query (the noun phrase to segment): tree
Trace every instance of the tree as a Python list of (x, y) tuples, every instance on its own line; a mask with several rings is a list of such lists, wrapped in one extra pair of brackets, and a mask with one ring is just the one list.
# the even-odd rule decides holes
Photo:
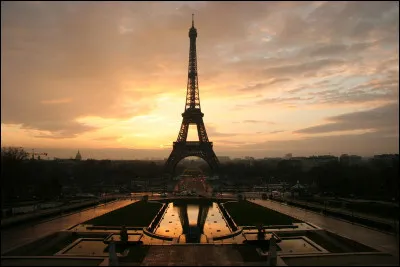
[(6, 161), (10, 161), (19, 162), (28, 158), (28, 153), (21, 147), (2, 147), (1, 150), (1, 155), (2, 163)]
[(28, 159), (28, 153), (21, 147), (1, 147), (1, 161), (2, 165), (1, 176), (1, 185), (2, 205), (8, 199), (18, 195), (18, 192), (24, 184), (22, 181), (23, 179), (23, 171), (21, 167), (23, 160)]

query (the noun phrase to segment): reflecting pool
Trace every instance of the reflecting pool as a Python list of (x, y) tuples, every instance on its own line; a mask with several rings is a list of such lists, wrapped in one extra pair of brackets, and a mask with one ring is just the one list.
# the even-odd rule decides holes
[(208, 204), (187, 204), (170, 202), (167, 208), (157, 227), (154, 232), (155, 234), (179, 239), (179, 243), (205, 243), (213, 238), (231, 233), (231, 230), (226, 222), (222, 213), (219, 208), (217, 203), (211, 202)]

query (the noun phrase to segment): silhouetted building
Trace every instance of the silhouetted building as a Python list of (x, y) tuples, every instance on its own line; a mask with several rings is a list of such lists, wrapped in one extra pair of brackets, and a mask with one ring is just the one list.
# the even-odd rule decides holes
[(282, 159), (280, 158), (264, 158), (264, 162), (265, 160), (267, 164), (270, 168), (276, 168), (280, 161), (282, 161)]
[(82, 159), (79, 149), (76, 155), (75, 160), (80, 161)]
[(382, 154), (380, 155), (373, 155), (375, 156), (371, 159), (373, 162), (377, 162), (382, 163), (388, 166), (393, 166), (394, 164), (398, 164), (399, 156), (399, 154)]
[(228, 162), (231, 160), (229, 156), (218, 156), (218, 158), (221, 163)]
[(309, 159), (314, 161), (316, 164), (317, 165), (323, 164), (331, 162), (338, 162), (339, 158), (334, 156), (328, 155), (322, 155), (320, 156), (313, 156), (309, 157)]
[(339, 159), (340, 163), (346, 165), (356, 165), (361, 163), (362, 161), (362, 157), (360, 156), (354, 155), (342, 154)]
[(302, 168), (302, 161), (300, 160), (295, 159), (291, 158), (293, 159), (288, 159), (283, 161), (281, 161), (285, 163), (285, 167), (286, 166), (293, 168)]
[(292, 157), (292, 153), (289, 153), (285, 155), (285, 159), (291, 159)]
[(307, 171), (316, 166), (317, 164), (314, 162), (315, 161), (306, 157), (292, 157), (291, 160), (293, 161), (297, 161), (299, 165), (302, 170), (303, 171)]

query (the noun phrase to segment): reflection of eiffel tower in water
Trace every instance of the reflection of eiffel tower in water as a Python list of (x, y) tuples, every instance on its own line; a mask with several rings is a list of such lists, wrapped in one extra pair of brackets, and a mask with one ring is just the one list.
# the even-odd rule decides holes
[[(200, 157), (208, 163), (212, 171), (217, 171), (219, 166), (219, 162), (213, 150), (213, 143), (209, 141), (206, 131), (203, 119), (204, 114), (201, 111), (199, 93), (197, 67), (196, 42), (197, 32), (192, 19), (192, 26), (189, 31), (190, 45), (188, 75), (187, 92), (185, 110), (182, 114), (183, 119), (178, 136), (177, 141), (173, 143), (173, 149), (165, 165), (166, 173), (173, 175), (178, 162), (187, 157), (192, 156)], [(187, 141), (188, 132), (190, 124), (195, 124), (197, 127), (199, 141)]]
[[(190, 205), (184, 204), (186, 205), (181, 205), (177, 206), (179, 211), (179, 216), (183, 231), (186, 238), (186, 243), (200, 243), (201, 239), (201, 236), (204, 232), (204, 227), (208, 212), (212, 204), (208, 205)], [(198, 208), (198, 214), (196, 223), (194, 224), (189, 220), (188, 209), (190, 209), (192, 214)]]

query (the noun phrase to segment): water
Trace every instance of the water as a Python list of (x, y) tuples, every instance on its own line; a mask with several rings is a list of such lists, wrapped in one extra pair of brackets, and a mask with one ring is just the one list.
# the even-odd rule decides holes
[(155, 231), (155, 234), (176, 238), (179, 238), (179, 243), (205, 243), (215, 237), (225, 235), (231, 233), (231, 231), (218, 207), (217, 203), (213, 202), (209, 204), (177, 204), (172, 202), (168, 204), (168, 207), (164, 215)]
[(278, 245), (281, 249), (283, 254), (284, 253), (310, 253), (321, 252), (321, 250), (320, 250), (313, 245), (306, 241), (305, 239), (301, 238), (292, 238), (290, 239), (283, 239)]
[(108, 245), (104, 244), (102, 240), (81, 240), (81, 241), (63, 253), (65, 255), (74, 255), (79, 256), (77, 255), (86, 256), (90, 255), (93, 256), (108, 256), (108, 254), (105, 250)]
[(190, 227), (191, 226), (196, 226), (199, 214), (200, 209), (199, 205), (189, 204), (187, 206), (187, 213)]

